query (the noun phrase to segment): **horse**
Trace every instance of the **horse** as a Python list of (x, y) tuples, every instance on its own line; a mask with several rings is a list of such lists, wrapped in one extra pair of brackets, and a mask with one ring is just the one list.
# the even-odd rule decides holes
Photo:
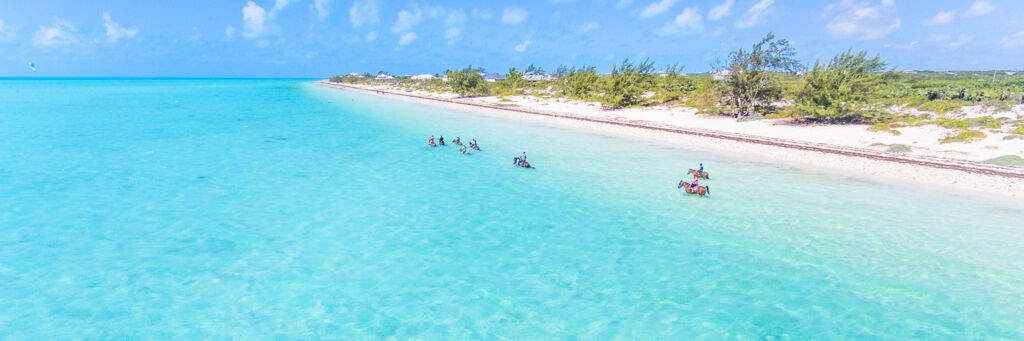
[(680, 180), (677, 188), (684, 188), (687, 194), (697, 194), (703, 197), (704, 196), (709, 194), (709, 186), (699, 186), (695, 189), (692, 189), (689, 183), (684, 180)]
[(526, 168), (532, 168), (529, 162), (525, 161), (526, 160), (520, 161), (519, 157), (515, 157), (514, 160), (516, 166)]
[(704, 171), (700, 172), (698, 176), (698, 171), (694, 169), (689, 169), (688, 174), (693, 175), (693, 176), (705, 179), (709, 179), (709, 177), (708, 172)]
[(429, 145), (431, 147), (436, 147), (437, 145), (436, 143), (432, 142), (430, 142)]

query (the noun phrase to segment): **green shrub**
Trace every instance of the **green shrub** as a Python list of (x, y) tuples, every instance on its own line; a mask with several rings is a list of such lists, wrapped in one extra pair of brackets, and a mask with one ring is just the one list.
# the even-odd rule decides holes
[(486, 95), (489, 91), (487, 87), (487, 83), (480, 74), (482, 70), (468, 65), (465, 69), (446, 72), (448, 83), (452, 90), (461, 96), (480, 95)]
[(1006, 166), (1015, 166), (1020, 167), (1024, 166), (1024, 159), (1019, 156), (1015, 155), (1007, 155), (983, 161), (985, 163)]
[(602, 103), (609, 106), (620, 108), (639, 104), (642, 94), (652, 87), (652, 75), (650, 74), (653, 69), (653, 64), (646, 60), (635, 66), (627, 59), (617, 66), (613, 66), (612, 72), (607, 78), (604, 89), (605, 94), (602, 99)]
[(961, 109), (964, 106), (971, 103), (966, 102), (949, 100), (934, 100), (932, 101), (927, 101), (920, 105), (917, 109), (924, 111), (929, 111), (934, 112), (940, 114), (944, 114), (952, 111)]
[(985, 138), (987, 135), (980, 131), (970, 130), (965, 129), (963, 130), (959, 130), (956, 135), (950, 135), (940, 140), (941, 143), (968, 143), (972, 142), (977, 139)]
[[(799, 96), (800, 103), (795, 111), (805, 115), (833, 122), (859, 120), (870, 114), (872, 105), (867, 101), (872, 91), (881, 82), (882, 78), (877, 72), (882, 70), (885, 66), (878, 56), (869, 59), (864, 51), (854, 54), (850, 50), (834, 57), (832, 61), (826, 66), (816, 61), (813, 68), (805, 77), (804, 87)], [(873, 116), (871, 121), (878, 121)]]
[(888, 149), (889, 152), (900, 153), (908, 153), (912, 151), (911, 147), (906, 145), (900, 144), (893, 144), (895, 145), (891, 145)]
[(880, 124), (876, 124), (871, 126), (867, 128), (868, 131), (879, 132), (885, 132), (889, 133), (893, 135), (901, 135), (901, 132), (897, 130), (892, 129), (889, 124), (881, 123)]

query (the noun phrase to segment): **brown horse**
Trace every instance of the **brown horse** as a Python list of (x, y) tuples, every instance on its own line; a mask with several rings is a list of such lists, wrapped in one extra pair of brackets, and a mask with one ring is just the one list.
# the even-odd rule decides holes
[(431, 147), (435, 147), (438, 145), (434, 142), (430, 142), (429, 145)]
[(520, 167), (527, 168), (532, 168), (532, 167), (529, 162), (525, 161), (525, 160), (520, 162), (518, 157), (515, 157), (514, 159), (515, 165)]
[(701, 196), (709, 195), (709, 186), (699, 186), (695, 189), (692, 189), (689, 183), (681, 179), (677, 188), (684, 188), (687, 194), (697, 194)]
[(708, 172), (704, 171), (703, 172), (699, 172), (699, 176), (698, 173), (698, 171), (694, 169), (689, 169), (688, 174), (690, 174), (696, 177), (702, 178), (705, 179), (709, 179), (709, 177)]

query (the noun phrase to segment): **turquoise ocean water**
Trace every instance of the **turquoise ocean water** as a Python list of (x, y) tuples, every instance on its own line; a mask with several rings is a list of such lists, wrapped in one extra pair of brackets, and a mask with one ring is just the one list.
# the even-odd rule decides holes
[[(295, 80), (28, 80), (0, 80), (0, 338), (7, 339), (458, 339), (1024, 339), (1024, 211), (921, 189), (895, 187), (688, 150), (457, 112), (330, 89)], [(675, 183), (700, 160), (712, 174), (710, 198), (682, 196)], [(431, 134), (476, 139), (484, 150), (463, 157), (453, 147), (429, 148), (424, 144)], [(511, 157), (525, 151), (538, 170), (513, 168)]]

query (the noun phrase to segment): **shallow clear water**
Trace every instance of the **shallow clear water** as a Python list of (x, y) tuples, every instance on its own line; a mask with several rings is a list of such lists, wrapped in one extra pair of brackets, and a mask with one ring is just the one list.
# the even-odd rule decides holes
[[(427, 107), (285, 80), (0, 80), (0, 325), (0, 334), (13, 339), (203, 338), (507, 339), (727, 339), (1024, 339), (1024, 211), (914, 188), (899, 188), (687, 150)], [(710, 198), (688, 197), (674, 187), (685, 170), (702, 160), (712, 175)], [(453, 147), (429, 148), (424, 143), (431, 134), (477, 138), (484, 151), (462, 157)], [(526, 150), (536, 171), (511, 167), (511, 157)]]

